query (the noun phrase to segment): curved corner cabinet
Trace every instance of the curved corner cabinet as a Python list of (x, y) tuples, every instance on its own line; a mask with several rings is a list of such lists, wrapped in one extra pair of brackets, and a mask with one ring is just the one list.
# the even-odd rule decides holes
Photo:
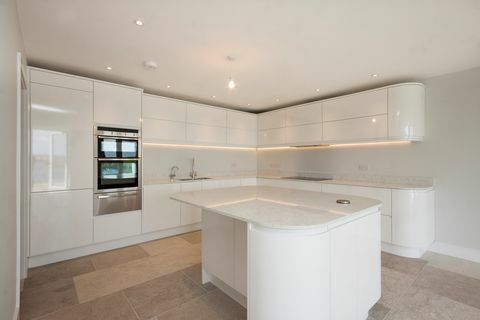
[(404, 83), (367, 91), (268, 112), (260, 114), (258, 118), (258, 147), (319, 145), (378, 141), (421, 141), (424, 135), (425, 93), (424, 85), (419, 83)]

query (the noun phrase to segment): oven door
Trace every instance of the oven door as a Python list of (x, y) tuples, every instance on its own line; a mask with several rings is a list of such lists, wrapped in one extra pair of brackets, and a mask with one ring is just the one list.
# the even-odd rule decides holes
[(139, 140), (134, 138), (109, 137), (105, 136), (98, 136), (96, 148), (97, 148), (96, 154), (98, 158), (139, 158)]
[(120, 190), (133, 190), (138, 189), (141, 184), (140, 171), (141, 164), (140, 159), (97, 159), (96, 164), (96, 192), (108, 192)]

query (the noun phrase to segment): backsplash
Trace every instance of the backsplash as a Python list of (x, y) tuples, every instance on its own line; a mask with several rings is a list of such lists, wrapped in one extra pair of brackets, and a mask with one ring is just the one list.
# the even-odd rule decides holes
[(172, 166), (178, 166), (179, 170), (177, 174), (178, 177), (185, 177), (190, 174), (192, 158), (195, 157), (195, 166), (199, 177), (211, 177), (241, 175), (256, 175), (257, 171), (257, 162), (255, 150), (233, 149), (209, 149), (159, 146), (152, 146), (148, 145), (143, 147), (143, 174), (144, 180), (167, 179)]

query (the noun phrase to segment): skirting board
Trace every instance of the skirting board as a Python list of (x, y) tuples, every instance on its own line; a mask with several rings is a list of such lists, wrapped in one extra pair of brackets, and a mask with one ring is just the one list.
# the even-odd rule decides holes
[(18, 320), (20, 319), (19, 314), (20, 316), (19, 311), (19, 307), (16, 307), (14, 311), (13, 318), (13, 320)]
[(71, 259), (89, 255), (105, 251), (116, 249), (141, 243), (168, 237), (201, 229), (201, 223), (191, 225), (143, 234), (121, 239), (105, 242), (94, 244), (87, 246), (46, 254), (27, 258), (29, 267), (31, 268), (57, 262)]
[(429, 251), (458, 258), (475, 262), (480, 263), (480, 250), (472, 249), (444, 243), (438, 242), (436, 241), (430, 246)]
[(427, 250), (427, 248), (409, 248), (382, 242), (381, 247), (382, 247), (382, 251), (392, 254), (404, 257), (411, 258), (421, 258), (423, 255)]

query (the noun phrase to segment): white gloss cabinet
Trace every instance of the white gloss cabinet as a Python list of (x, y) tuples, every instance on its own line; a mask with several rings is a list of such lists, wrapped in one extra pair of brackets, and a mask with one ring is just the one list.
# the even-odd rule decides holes
[(119, 126), (134, 127), (141, 127), (142, 109), (142, 90), (140, 89), (102, 82), (94, 81), (94, 119), (95, 123)]
[(178, 143), (185, 142), (186, 138), (186, 126), (185, 122), (180, 122), (147, 118), (143, 118), (142, 131), (142, 136), (145, 142), (151, 141), (166, 142), (173, 142)]
[(293, 145), (302, 145), (312, 143), (321, 143), (323, 138), (323, 123), (315, 123), (317, 124), (297, 125), (299, 126), (286, 127), (286, 143)]
[[(182, 203), (181, 206), (181, 225), (187, 225), (201, 222), (201, 209), (197, 207)], [(198, 191), (202, 189), (202, 185), (201, 182), (192, 182), (188, 183), (181, 183), (181, 192), (194, 191)]]
[(322, 123), (322, 102), (314, 102), (314, 103), (287, 108), (285, 117), (286, 117), (285, 125), (288, 127), (291, 126), (306, 125), (304, 124)]
[(388, 115), (389, 129), (389, 137), (393, 138), (411, 140), (421, 140), (425, 134), (425, 87), (421, 84), (408, 84), (404, 85), (394, 86), (388, 89), (388, 105), (389, 111)]
[[(47, 85), (32, 82), (30, 88), (31, 110), (31, 174), (32, 192), (81, 189), (93, 188), (93, 97), (92, 92)], [(52, 78), (57, 75), (48, 75)]]
[(65, 191), (38, 193), (32, 193), (31, 198), (30, 235), (30, 256), (34, 256), (52, 252), (74, 248), (91, 244), (93, 240), (93, 194), (92, 190), (76, 190), (72, 191)]
[(143, 118), (149, 118), (170, 121), (181, 122), (185, 122), (186, 118), (186, 113), (187, 103), (183, 101), (170, 99), (152, 95), (144, 94), (142, 102), (142, 112)]
[(159, 185), (146, 185), (143, 189), (143, 207), (142, 232), (145, 233), (177, 227), (181, 225), (181, 207), (179, 202), (170, 199), (170, 195), (181, 191), (181, 184), (161, 184)]
[(97, 216), (94, 217), (94, 241), (95, 243), (118, 239), (124, 238), (140, 234), (142, 225), (141, 226), (142, 214), (139, 209), (138, 211), (133, 211)]
[(387, 115), (378, 115), (380, 116), (375, 116), (360, 118), (337, 121), (327, 122), (323, 122), (323, 140), (328, 142), (343, 141), (353, 142), (355, 141), (380, 139), (388, 139), (388, 119)]
[(285, 127), (286, 123), (286, 112), (284, 109), (280, 109), (282, 110), (278, 110), (264, 113), (258, 115), (258, 130), (265, 130)]
[(387, 103), (387, 89), (379, 89), (340, 97), (324, 101), (323, 104), (323, 121), (331, 121), (364, 117), (382, 114), (387, 114), (388, 110)]
[(258, 132), (258, 145), (261, 146), (280, 145), (285, 144), (286, 140), (286, 128), (278, 128), (274, 129), (262, 130)]
[(227, 125), (227, 111), (224, 109), (217, 108), (200, 105), (188, 104), (187, 109), (187, 116), (186, 120), (188, 124), (189, 123), (209, 126), (226, 127)]
[(212, 126), (195, 124), (187, 123), (186, 130), (186, 138), (189, 142), (201, 144), (203, 143), (205, 144), (222, 145), (226, 144), (226, 139), (227, 133), (225, 127)]
[(256, 147), (257, 143), (257, 116), (253, 114), (250, 114), (242, 112), (232, 111), (227, 111), (227, 145), (239, 146), (252, 147)]

